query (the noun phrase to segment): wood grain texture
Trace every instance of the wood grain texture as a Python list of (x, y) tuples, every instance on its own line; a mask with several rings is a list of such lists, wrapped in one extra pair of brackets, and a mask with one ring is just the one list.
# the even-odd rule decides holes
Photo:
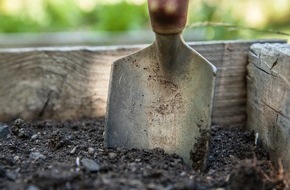
[[(244, 126), (246, 122), (246, 66), (248, 62), (248, 54), (249, 48), (253, 43), (257, 43), (259, 41), (227, 41), (225, 42), (212, 42), (200, 44), (194, 44), (193, 48), (201, 54), (211, 62), (217, 67), (217, 73), (214, 102), (212, 121), (215, 124), (219, 124), (226, 125), (230, 127), (239, 126)], [(260, 43), (266, 43), (266, 41), (260, 41)]]
[(251, 51), (249, 54), (249, 64), (247, 68), (248, 72), (247, 80), (248, 84), (248, 89), (247, 110), (248, 116), (247, 123), (247, 127), (256, 131), (264, 145), (268, 148), (274, 162), (278, 162), (280, 158), (290, 175), (290, 93), (290, 44), (256, 44), (251, 47)]
[[(17, 117), (21, 117), (27, 120), (48, 119), (61, 120), (87, 118), (92, 118), (104, 116), (107, 98), (107, 93), (110, 74), (110, 68), (113, 61), (121, 57), (129, 54), (144, 47), (145, 46), (121, 46), (119, 47), (86, 47), (64, 48), (8, 49), (4, 49), (0, 50), (0, 121), (7, 121)], [(213, 123), (229, 125), (230, 126), (245, 125), (246, 121), (246, 114), (245, 110), (246, 102), (246, 68), (248, 56), (248, 51), (251, 44), (256, 43), (256, 41), (225, 41), (221, 42), (191, 43), (189, 45), (205, 57), (218, 68), (216, 86), (215, 101), (213, 111)], [(263, 43), (267, 41), (259, 41)]]
[(77, 119), (85, 117), (98, 117), (104, 115), (105, 111), (108, 84), (110, 73), (110, 65), (116, 59), (131, 52), (134, 48), (129, 49), (123, 48), (108, 48), (104, 49), (100, 48), (71, 48), (65, 49), (59, 48), (53, 49), (31, 49), (3, 50), (0, 54), (0, 64), (2, 68), (0, 72), (0, 120), (8, 120), (15, 117), (21, 117), (27, 119), (41, 119), (46, 118), (58, 120), (67, 119)]

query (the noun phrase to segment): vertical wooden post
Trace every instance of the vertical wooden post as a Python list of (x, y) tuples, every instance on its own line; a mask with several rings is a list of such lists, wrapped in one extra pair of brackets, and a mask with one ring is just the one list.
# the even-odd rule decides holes
[(247, 127), (254, 130), (259, 133), (259, 137), (266, 146), (271, 154), (274, 162), (282, 160), (284, 166), (290, 173), (290, 44), (256, 44), (251, 47), (249, 55), (249, 64), (247, 68), (248, 72), (247, 81), (247, 116)]

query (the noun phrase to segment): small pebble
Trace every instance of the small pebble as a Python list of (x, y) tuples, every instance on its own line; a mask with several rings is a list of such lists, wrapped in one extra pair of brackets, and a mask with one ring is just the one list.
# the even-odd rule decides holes
[(89, 147), (88, 149), (88, 153), (91, 154), (93, 154), (95, 150), (93, 149), (95, 148)]
[(186, 176), (186, 172), (182, 171), (184, 172), (180, 173), (181, 178), (182, 177)]
[(78, 156), (76, 159), (76, 166), (79, 167), (80, 165), (80, 158)]
[(117, 157), (117, 154), (112, 152), (111, 151), (108, 155), (110, 159), (113, 159)]
[(7, 138), (10, 133), (10, 131), (9, 126), (4, 123), (0, 123), (0, 139), (2, 139)]
[(17, 161), (21, 158), (19, 156), (15, 156), (14, 159), (16, 161)]
[(75, 146), (70, 152), (70, 154), (75, 154), (76, 150), (77, 150), (78, 146)]
[(29, 185), (26, 190), (40, 190), (37, 186), (33, 185)]
[(47, 157), (42, 154), (38, 152), (32, 152), (31, 154), (30, 152), (29, 158), (35, 160), (39, 160), (40, 159), (45, 160), (46, 158)]
[(38, 134), (35, 134), (31, 136), (31, 140), (35, 140), (38, 139), (39, 135), (38, 137)]
[(81, 162), (86, 169), (91, 172), (96, 172), (100, 170), (100, 168), (99, 164), (92, 160), (91, 159), (83, 158), (81, 161)]

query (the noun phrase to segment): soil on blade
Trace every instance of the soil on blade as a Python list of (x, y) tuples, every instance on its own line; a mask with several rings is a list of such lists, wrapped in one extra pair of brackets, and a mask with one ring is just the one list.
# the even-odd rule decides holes
[(166, 189), (193, 189), (200, 190), (221, 188), (226, 189), (261, 189), (283, 189), (287, 188), (285, 181), (272, 166), (267, 152), (254, 144), (254, 134), (238, 128), (234, 129), (212, 125), (211, 140), (207, 163), (205, 171), (196, 171), (186, 166), (181, 158), (177, 155), (168, 155), (162, 149), (147, 150), (118, 148), (110, 149), (104, 147), (103, 140), (104, 123), (103, 119), (96, 120), (70, 121), (60, 123), (52, 121), (26, 122), (18, 118), (9, 124), (10, 134), (7, 138), (0, 139), (0, 189), (18, 190), (63, 189)]

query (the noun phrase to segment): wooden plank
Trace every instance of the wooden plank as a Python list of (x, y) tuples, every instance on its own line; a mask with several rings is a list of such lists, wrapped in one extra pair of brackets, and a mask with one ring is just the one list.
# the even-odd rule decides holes
[(244, 123), (246, 122), (246, 115), (242, 114), (238, 114), (240, 115), (232, 116), (219, 116), (221, 117), (216, 116), (215, 121), (214, 119), (213, 124), (221, 125), (227, 127), (244, 127)]
[[(36, 48), (14, 49), (0, 49), (0, 121), (6, 121), (16, 117), (21, 117), (27, 120), (44, 119), (64, 120), (69, 119), (91, 118), (104, 116), (106, 107), (108, 83), (109, 83), (110, 67), (113, 61), (121, 57), (145, 47), (145, 46), (86, 47), (58, 48)], [(218, 67), (215, 98), (217, 101), (217, 107), (213, 106), (213, 112), (223, 116), (216, 118), (213, 114), (213, 122), (220, 124), (234, 124), (245, 125), (245, 121), (241, 119), (246, 117), (246, 112), (239, 112), (239, 118), (235, 119), (227, 110), (231, 107), (233, 109), (245, 109), (245, 104), (234, 101), (240, 99), (244, 102), (246, 97), (245, 91), (246, 87), (245, 83), (245, 79), (247, 59), (247, 53), (251, 44), (258, 42), (256, 41), (224, 41), (220, 42), (206, 42), (190, 43), (188, 44)], [(283, 41), (269, 41), (270, 42), (285, 42)], [(264, 43), (268, 41), (260, 41)]]
[[(244, 97), (245, 98), (232, 99), (228, 100), (224, 99), (220, 100), (217, 101), (217, 99), (214, 103), (214, 107), (218, 110), (216, 111), (220, 112), (220, 109), (224, 109), (225, 113), (229, 107), (230, 108), (235, 108), (236, 106), (236, 110), (237, 109), (241, 107), (244, 107), (246, 104), (246, 98)], [(225, 109), (226, 107), (227, 109)]]
[(268, 149), (274, 162), (281, 160), (288, 174), (290, 174), (290, 114), (290, 44), (256, 44), (252, 46), (249, 58), (248, 75), (247, 79), (248, 83), (248, 90), (247, 111), (248, 115), (247, 122), (247, 127), (257, 132), (262, 142)]
[(242, 91), (236, 91), (229, 93), (231, 92), (223, 93), (225, 92), (220, 93), (216, 93), (215, 100), (216, 101), (228, 99), (235, 99), (233, 98), (241, 99), (245, 97), (246, 97), (246, 90)]
[(246, 110), (246, 108), (242, 106), (238, 107), (231, 107), (226, 110), (222, 112), (218, 112), (218, 111), (213, 112), (213, 117), (222, 117), (220, 118), (224, 117), (225, 114), (229, 117), (240, 115), (242, 115)]

